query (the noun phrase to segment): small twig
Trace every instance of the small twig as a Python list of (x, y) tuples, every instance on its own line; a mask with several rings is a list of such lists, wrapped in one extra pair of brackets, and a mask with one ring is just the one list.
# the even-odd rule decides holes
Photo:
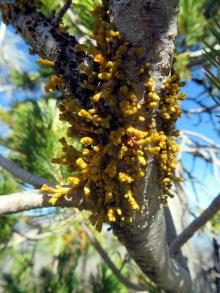
[(56, 25), (60, 23), (63, 17), (66, 12), (70, 7), (72, 3), (72, 0), (67, 0), (66, 2), (59, 12), (57, 13), (52, 21), (52, 24)]
[(4, 5), (5, 4), (12, 4), (16, 1), (14, 0), (0, 0), (0, 4)]
[[(192, 52), (189, 52), (189, 58), (190, 62), (189, 65), (190, 67), (195, 66), (201, 65), (207, 62), (206, 58), (205, 57), (205, 50), (203, 49), (200, 50)], [(214, 49), (218, 51), (220, 50), (220, 44), (219, 46), (218, 44), (214, 46)], [(209, 52), (210, 52), (210, 49), (207, 48), (206, 51)]]
[(51, 232), (39, 233), (39, 229), (35, 229), (27, 233), (23, 233), (19, 231), (15, 230), (14, 233), (18, 235), (28, 241), (38, 241), (48, 237), (52, 235), (55, 235)]
[(34, 175), (27, 171), (23, 169), (17, 165), (13, 162), (8, 159), (7, 159), (1, 155), (0, 156), (0, 165), (1, 167), (9, 172), (15, 177), (21, 180), (26, 183), (28, 183), (34, 186), (39, 188), (40, 187), (44, 184), (46, 184), (50, 186), (52, 186), (55, 184), (50, 182), (44, 178)]
[(121, 272), (124, 267), (128, 262), (129, 264), (129, 262), (131, 259), (130, 255), (128, 254), (126, 255), (125, 255), (124, 259), (119, 269), (119, 272)]
[(108, 266), (120, 282), (126, 286), (128, 288), (138, 291), (144, 291), (147, 293), (147, 288), (144, 287), (144, 286), (137, 284), (135, 284), (123, 276), (120, 272), (115, 266), (113, 262), (111, 260), (107, 253), (102, 247), (89, 228), (85, 225), (83, 225), (83, 227), (91, 243), (102, 258), (103, 260)]
[(0, 217), (8, 214), (12, 214), (30, 210), (35, 209), (49, 207), (72, 207), (77, 208), (81, 210), (85, 210), (88, 209), (88, 205), (83, 199), (83, 195), (81, 190), (68, 197), (62, 197), (58, 200), (56, 204), (52, 206), (49, 202), (51, 197), (46, 193), (39, 190), (30, 190), (28, 191), (24, 191), (7, 195), (0, 196)]
[(217, 147), (220, 148), (220, 144), (215, 144), (217, 143), (213, 140), (212, 140), (205, 136), (197, 132), (189, 130), (185, 130), (180, 132), (182, 133), (180, 134), (185, 135), (191, 135), (198, 138), (199, 139), (206, 141), (207, 143)]
[(206, 210), (198, 217), (187, 227), (183, 230), (183, 231), (171, 244), (169, 248), (171, 256), (172, 255), (179, 253), (178, 252), (185, 242), (187, 242), (195, 233), (197, 231), (209, 221), (220, 209), (220, 193), (212, 202)]
[[(219, 108), (219, 106), (217, 105), (213, 105), (209, 107), (207, 106), (205, 106), (200, 108), (196, 108), (188, 110), (185, 110), (186, 114), (195, 114), (206, 113), (210, 113), (214, 110), (216, 109), (218, 110)], [(216, 111), (217, 114), (219, 111)]]

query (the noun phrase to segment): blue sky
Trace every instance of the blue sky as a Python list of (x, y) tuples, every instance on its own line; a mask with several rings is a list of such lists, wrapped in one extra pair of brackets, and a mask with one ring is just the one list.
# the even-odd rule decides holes
[[(213, 167), (211, 164), (207, 165), (203, 160), (197, 158), (193, 172), (199, 180), (200, 179), (203, 184), (207, 186), (205, 190), (201, 189), (198, 190), (198, 197), (195, 193), (190, 185), (191, 184), (187, 184), (189, 189), (194, 197), (195, 201), (199, 202), (200, 206), (206, 207), (215, 196), (219, 193), (220, 187), (220, 183), (215, 180), (213, 174)], [(217, 143), (220, 144), (219, 136), (217, 132), (212, 125), (210, 119), (209, 115), (205, 114), (202, 115), (202, 119), (198, 124), (198, 114), (187, 117), (184, 113), (177, 123), (177, 127), (182, 130), (197, 132), (203, 135)], [(198, 95), (203, 91), (203, 87), (198, 85), (191, 81), (186, 83), (186, 85), (182, 90), (186, 92), (186, 96), (192, 98)], [(191, 167), (193, 163), (192, 156), (188, 154), (183, 154), (183, 161), (184, 165)], [(190, 101), (186, 99), (182, 104), (184, 109), (191, 109), (196, 107), (195, 103)], [(208, 106), (213, 105), (213, 100), (206, 94), (203, 102)], [(193, 74), (197, 77), (202, 77), (204, 73), (201, 69)], [(215, 126), (219, 128), (220, 124), (218, 122), (220, 118), (214, 117)], [(201, 142), (205, 145), (205, 142), (201, 140), (196, 140)]]

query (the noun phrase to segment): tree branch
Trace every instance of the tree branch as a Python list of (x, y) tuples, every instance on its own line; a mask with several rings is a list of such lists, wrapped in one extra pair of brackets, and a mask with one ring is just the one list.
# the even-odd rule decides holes
[[(205, 55), (205, 50), (203, 49), (195, 51), (192, 52), (189, 52), (189, 61), (190, 61), (189, 65), (190, 67), (195, 66), (199, 66), (197, 65), (201, 66), (203, 65), (208, 61)], [(214, 46), (214, 49), (218, 51), (220, 50), (220, 44), (219, 46), (218, 44)], [(208, 48), (206, 50), (209, 54), (210, 50), (209, 48)]]
[(53, 18), (52, 23), (56, 25), (60, 23), (64, 15), (70, 7), (72, 3), (72, 0), (67, 0), (66, 2), (61, 9), (56, 15), (54, 19)]
[(20, 9), (16, 4), (0, 5), (0, 9), (2, 9), (3, 17), (11, 24), (12, 24), (28, 45), (32, 47), (36, 53), (40, 55), (43, 58), (49, 59), (55, 63), (54, 70), (57, 75), (61, 75), (65, 82), (65, 87), (64, 91), (67, 96), (74, 96), (82, 101), (86, 99), (87, 101), (88, 94), (88, 90), (80, 88), (80, 85), (85, 78), (85, 76), (81, 73), (79, 68), (82, 63), (88, 57), (82, 52), (75, 52), (74, 47), (77, 43), (77, 42), (74, 36), (70, 36), (66, 33), (60, 31), (58, 26), (53, 25), (53, 22), (50, 17), (46, 17), (42, 14), (38, 12), (32, 6), (27, 4), (27, 12), (24, 8)]
[(72, 207), (77, 208), (81, 210), (87, 210), (89, 207), (87, 203), (83, 200), (83, 196), (81, 191), (65, 197), (61, 197), (56, 204), (52, 206), (49, 202), (51, 197), (46, 193), (39, 190), (28, 190), (30, 191), (25, 191), (7, 195), (0, 196), (0, 216), (4, 216), (4, 215), (17, 213), (34, 209), (49, 207), (61, 207), (61, 208), (68, 207)]
[[(8, 214), (16, 213), (33, 209), (41, 208), (46, 207), (51, 207), (51, 204), (48, 202), (50, 198), (47, 194), (44, 193), (39, 190), (33, 190), (35, 191), (22, 192), (10, 195), (2, 196), (0, 198), (0, 216)], [(116, 267), (100, 244), (90, 230), (84, 224), (84, 228), (89, 238), (91, 243), (121, 283), (122, 283), (128, 288), (138, 291), (143, 291), (147, 292), (145, 287), (131, 282), (124, 277)], [(24, 170), (11, 161), (7, 159), (0, 155), (0, 166), (2, 167), (16, 177), (27, 183), (29, 183), (37, 187), (47, 184), (53, 187), (53, 184), (45, 179), (34, 175)], [(58, 204), (59, 207), (68, 207), (73, 205), (73, 207), (82, 208), (82, 206), (78, 205), (79, 203), (77, 198), (75, 202), (66, 202), (66, 198), (62, 198)], [(85, 209), (84, 205), (83, 209)]]
[(107, 253), (102, 247), (101, 245), (93, 234), (90, 230), (86, 225), (83, 225), (83, 227), (90, 241), (90, 242), (94, 247), (104, 261), (111, 270), (118, 280), (128, 288), (138, 291), (144, 291), (147, 293), (149, 291), (146, 291), (148, 289), (143, 286), (138, 284), (135, 284), (127, 279), (128, 278), (125, 278), (115, 266), (113, 262), (111, 260)]
[[(51, 197), (39, 190), (34, 190), (32, 191), (27, 191), (15, 193), (13, 194), (0, 196), (0, 217), (6, 215), (41, 208), (52, 207), (49, 203), (49, 200)], [(141, 286), (142, 285), (135, 284), (126, 279), (118, 270), (105, 251), (95, 237), (87, 227), (83, 225), (86, 232), (91, 243), (95, 248), (102, 258), (112, 271), (119, 281), (129, 288), (138, 291), (143, 291), (147, 292), (145, 287)], [(62, 197), (53, 207), (72, 207), (80, 209), (85, 209), (84, 210), (88, 208), (86, 204), (81, 200), (81, 194), (75, 194), (70, 198)]]
[(0, 4), (4, 5), (2, 4), (11, 4), (15, 2), (15, 0), (1, 0), (0, 3)]
[(46, 184), (50, 186), (55, 186), (53, 185), (55, 184), (50, 182), (44, 178), (34, 175), (27, 171), (21, 168), (13, 162), (8, 159), (4, 158), (0, 153), (0, 166), (12, 174), (12, 175), (26, 183), (28, 183), (34, 186), (39, 188), (40, 187), (44, 184)]
[(180, 249), (196, 232), (197, 231), (209, 221), (210, 221), (213, 216), (220, 210), (220, 193), (212, 202), (206, 210), (198, 217), (187, 227), (185, 229), (171, 244), (169, 249), (171, 254), (173, 255), (177, 253)]

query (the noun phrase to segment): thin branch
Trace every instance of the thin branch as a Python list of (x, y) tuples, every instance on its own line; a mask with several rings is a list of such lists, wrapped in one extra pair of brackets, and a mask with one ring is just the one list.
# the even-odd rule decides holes
[(146, 291), (148, 289), (143, 286), (138, 284), (135, 284), (127, 279), (128, 278), (125, 278), (115, 266), (113, 262), (111, 260), (107, 253), (102, 247), (101, 245), (93, 234), (90, 230), (86, 225), (83, 225), (85, 231), (91, 243), (102, 258), (120, 282), (122, 283), (128, 288), (138, 291), (144, 291), (147, 293), (149, 291)]
[(22, 37), (28, 45), (30, 45), (40, 56), (54, 62), (55, 66), (54, 67), (55, 74), (60, 75), (61, 73), (66, 85), (64, 91), (67, 96), (74, 96), (81, 100), (88, 96), (88, 91), (80, 87), (80, 85), (85, 77), (83, 77), (80, 71), (80, 66), (84, 60), (88, 58), (85, 53), (79, 52), (75, 52), (74, 47), (78, 43), (75, 37), (60, 31), (59, 28), (52, 23), (51, 17), (46, 17), (35, 9), (34, 7), (28, 7), (28, 14), (25, 9), (18, 9), (16, 5), (11, 5), (7, 5), (7, 9), (2, 10), (3, 15)]
[[(194, 51), (189, 53), (189, 58), (190, 62), (189, 65), (190, 67), (195, 66), (201, 65), (200, 66), (207, 62), (207, 59), (206, 58), (204, 49), (202, 49), (200, 50)], [(214, 46), (214, 49), (218, 51), (220, 50), (220, 44), (219, 46), (218, 44)], [(212, 51), (211, 50), (207, 48), (206, 51), (208, 52)]]
[(4, 5), (2, 4), (11, 4), (15, 2), (15, 0), (1, 0), (0, 3), (0, 4)]
[(177, 253), (183, 245), (186, 242), (194, 235), (196, 231), (197, 231), (209, 221), (210, 221), (213, 216), (220, 210), (220, 193), (212, 202), (208, 208), (198, 217), (187, 227), (185, 229), (171, 244), (169, 248), (171, 254), (173, 255)]
[(67, 0), (66, 2), (61, 9), (56, 15), (54, 19), (52, 21), (53, 24), (56, 25), (60, 23), (64, 15), (70, 7), (72, 3), (72, 0)]
[[(81, 43), (82, 41), (80, 40), (85, 39), (91, 44), (94, 42), (89, 38), (87, 36), (89, 33), (89, 31), (87, 27), (80, 23), (78, 23), (77, 22), (77, 21), (79, 17), (78, 15), (74, 13), (73, 9), (69, 9), (67, 12), (67, 14), (69, 18), (69, 19), (72, 23), (74, 27), (75, 26), (78, 32), (79, 31), (82, 35), (83, 33), (83, 38), (82, 36), (79, 40)], [(60, 0), (59, 5), (61, 8), (64, 4), (64, 2), (62, 1), (61, 2)], [(77, 24), (76, 26), (76, 22)]]
[[(205, 52), (204, 49), (200, 49), (200, 50), (190, 52), (189, 55), (190, 58), (196, 58), (204, 56)], [(216, 50), (220, 50), (220, 44), (219, 46), (218, 44), (214, 46), (215, 51)], [(207, 53), (208, 52), (212, 51), (210, 49), (206, 49)]]
[(49, 202), (51, 197), (46, 193), (39, 190), (31, 190), (5, 195), (0, 196), (0, 217), (8, 214), (12, 214), (21, 212), (40, 208), (59, 207), (63, 208), (66, 207), (72, 207), (77, 208), (81, 210), (87, 210), (89, 207), (83, 198), (82, 192), (80, 191), (71, 195), (66, 196), (59, 199), (56, 204), (52, 206)]
[[(204, 105), (204, 106), (200, 108), (197, 108), (186, 110), (183, 111), (188, 115), (189, 114), (195, 114), (208, 113), (212, 113), (212, 111), (216, 109), (219, 110), (219, 106), (217, 105), (215, 105), (208, 107)], [(217, 114), (220, 111), (216, 111)]]
[(21, 180), (26, 183), (28, 183), (36, 187), (40, 187), (44, 184), (46, 184), (50, 186), (53, 186), (54, 184), (43, 178), (32, 174), (29, 172), (23, 169), (17, 165), (13, 162), (8, 159), (7, 159), (0, 154), (0, 166), (9, 172), (15, 177)]
[[(32, 230), (26, 233), (23, 233), (19, 231), (15, 231), (13, 232), (19, 236), (19, 237), (23, 238), (24, 241), (38, 241), (46, 238), (52, 236), (50, 235), (55, 235), (51, 232), (49, 232), (39, 233), (39, 229), (36, 229)], [(57, 235), (60, 231), (56, 232)]]
[(212, 140), (205, 136), (197, 132), (189, 130), (183, 130), (185, 131), (181, 131), (181, 135), (187, 135), (185, 136), (191, 135), (198, 138), (199, 139), (203, 140), (209, 144), (216, 147), (216, 148), (220, 148), (220, 144), (218, 144), (213, 140)]
[[(13, 194), (0, 197), (0, 217), (6, 214), (10, 214), (28, 210), (46, 207), (51, 207), (48, 201), (49, 201), (50, 197), (46, 194), (40, 191), (36, 190), (35, 191), (31, 191)], [(24, 170), (11, 161), (7, 159), (0, 155), (0, 166), (1, 166), (8, 171), (17, 178), (18, 178), (25, 182), (30, 183), (36, 186), (41, 186), (45, 184), (54, 185), (45, 179), (34, 175)], [(126, 279), (115, 266), (107, 254), (93, 235), (89, 229), (85, 227), (86, 232), (92, 244), (115, 275), (125, 286), (134, 290), (147, 292), (145, 288), (141, 285), (135, 284)], [(72, 202), (68, 201), (64, 198), (59, 202), (58, 206), (65, 207), (75, 207), (79, 208), (79, 201)], [(82, 205), (80, 208), (82, 209)]]

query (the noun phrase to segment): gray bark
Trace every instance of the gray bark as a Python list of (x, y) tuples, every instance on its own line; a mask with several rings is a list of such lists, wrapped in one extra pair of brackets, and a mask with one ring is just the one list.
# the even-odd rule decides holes
[[(133, 223), (122, 226), (115, 224), (113, 226), (114, 233), (125, 246), (130, 254), (145, 274), (151, 278), (156, 284), (167, 292), (191, 292), (191, 282), (190, 275), (185, 264), (178, 256), (176, 259), (171, 257), (168, 250), (165, 218), (163, 209), (160, 204), (158, 197), (161, 193), (159, 186), (159, 179), (156, 161), (152, 160), (148, 163), (146, 177), (140, 189), (141, 214), (137, 214)], [(162, 94), (163, 81), (171, 74), (172, 63), (175, 47), (174, 43), (177, 30), (178, 1), (174, 0), (166, 1), (132, 1), (126, 0), (114, 1), (110, 1), (110, 11), (117, 28), (132, 44), (145, 49), (145, 62), (151, 64), (151, 75), (155, 81), (157, 93)], [(137, 65), (131, 60), (128, 66), (133, 78), (135, 78), (135, 71), (131, 68)], [(143, 92), (140, 91), (139, 99), (143, 98)]]
[(1, 155), (0, 156), (0, 166), (9, 172), (17, 178), (23, 181), (24, 182), (29, 183), (34, 186), (39, 188), (44, 184), (46, 184), (50, 186), (54, 186), (54, 184), (45, 179), (38, 176), (34, 175), (27, 171), (21, 168), (13, 162), (5, 158)]
[[(18, 213), (21, 212), (36, 209), (50, 207), (51, 209), (51, 205), (49, 201), (52, 196), (40, 190), (31, 190), (27, 191), (23, 191), (7, 195), (0, 195), (0, 217), (5, 215)], [(88, 210), (89, 206), (82, 199), (82, 191), (78, 191), (78, 192), (68, 196), (62, 197), (57, 201), (54, 207), (65, 208), (67, 207), (76, 208), (80, 210)]]
[(160, 191), (158, 187), (158, 177), (156, 168), (152, 166), (146, 179), (147, 183), (142, 207), (142, 214), (137, 214), (134, 222), (121, 227), (121, 226), (115, 224), (113, 228), (115, 234), (127, 249), (129, 253), (145, 274), (153, 280), (156, 284), (167, 292), (191, 292), (191, 281), (189, 273), (185, 266), (176, 258), (171, 257), (168, 250), (164, 212), (158, 199), (158, 195)]

